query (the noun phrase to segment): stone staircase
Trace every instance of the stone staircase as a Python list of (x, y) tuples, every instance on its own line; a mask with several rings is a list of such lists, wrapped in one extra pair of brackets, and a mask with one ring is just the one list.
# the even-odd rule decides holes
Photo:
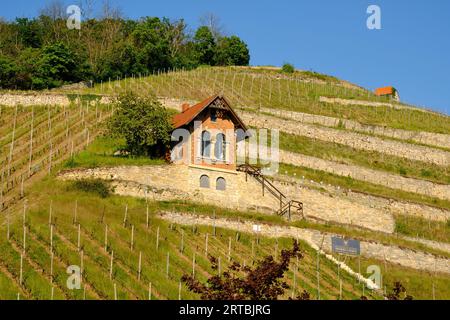
[(299, 201), (295, 200), (289, 199), (276, 187), (262, 174), (261, 169), (256, 167), (249, 164), (242, 164), (237, 167), (237, 170), (246, 174), (246, 182), (248, 174), (261, 184), (263, 197), (266, 191), (274, 196), (279, 202), (279, 207), (276, 212), (277, 215), (283, 216), (287, 216), (290, 221), (292, 214), (300, 215), (303, 219), (303, 203)]

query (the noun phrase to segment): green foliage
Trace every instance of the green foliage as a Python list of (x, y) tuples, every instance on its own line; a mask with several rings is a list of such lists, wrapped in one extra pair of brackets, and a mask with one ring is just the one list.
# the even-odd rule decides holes
[(407, 171), (404, 167), (400, 166), (399, 169), (399, 174), (403, 176), (406, 176), (407, 175)]
[(87, 80), (106, 81), (133, 75), (141, 75), (178, 68), (191, 69), (203, 64), (215, 66), (217, 56), (221, 65), (248, 64), (249, 56), (247, 46), (238, 37), (224, 38), (220, 41), (220, 50), (217, 42), (207, 27), (200, 27), (192, 38), (186, 30), (187, 26), (183, 20), (172, 21), (166, 18), (146, 17), (136, 20), (124, 19), (120, 17), (114, 18), (91, 19), (83, 22), (83, 33), (67, 29), (65, 19), (42, 15), (37, 18), (20, 18), (13, 22), (0, 21), (0, 88), (25, 89), (40, 89), (56, 87), (64, 84)]
[(441, 242), (450, 243), (450, 226), (448, 222), (438, 221), (431, 221), (427, 219), (419, 217), (404, 215), (395, 215), (395, 231), (400, 234), (413, 237), (419, 237)]
[(36, 76), (33, 80), (33, 86), (38, 89), (49, 88), (60, 86), (66, 81), (77, 80), (77, 69), (78, 67), (75, 55), (64, 43), (56, 43), (51, 45), (50, 45), (43, 48), (40, 58), (37, 62)]
[(126, 140), (126, 148), (131, 154), (136, 155), (162, 156), (170, 142), (170, 134), (172, 127), (170, 120), (170, 115), (157, 99), (153, 97), (142, 97), (132, 93), (126, 93), (120, 97), (116, 106), (116, 111), (110, 120), (109, 125), (110, 132), (113, 136), (122, 137)]
[(225, 37), (220, 39), (215, 58), (215, 61), (217, 65), (227, 66), (232, 65), (243, 66), (247, 66), (250, 60), (250, 56), (249, 51), (247, 46), (239, 37), (235, 36)]
[(78, 180), (73, 182), (71, 186), (71, 189), (96, 194), (102, 198), (106, 198), (110, 195), (111, 191), (109, 186), (105, 181), (97, 179), (90, 180), (86, 179), (82, 179), (84, 180)]
[(295, 68), (292, 64), (288, 63), (285, 63), (282, 67), (282, 72), (286, 73), (291, 74), (295, 72)]
[(24, 18), (17, 18), (14, 24), (16, 27), (18, 34), (18, 38), (24, 46), (29, 47), (35, 48), (39, 48), (42, 44), (43, 29), (38, 20), (34, 19)]
[(167, 163), (159, 158), (150, 158), (146, 156), (139, 156), (123, 154), (117, 155), (116, 152), (124, 150), (126, 147), (126, 141), (122, 138), (115, 138), (107, 136), (98, 137), (84, 150), (80, 152), (65, 162), (64, 166), (67, 168), (93, 168), (98, 166), (107, 167), (130, 165), (135, 165), (139, 166), (144, 165), (162, 165)]
[(214, 64), (214, 57), (216, 50), (216, 43), (213, 35), (209, 28), (205, 26), (202, 26), (198, 28), (194, 37), (195, 45), (198, 58), (198, 62), (201, 64), (212, 65)]
[(432, 174), (430, 170), (425, 169), (421, 169), (421, 176), (424, 177), (428, 178), (432, 176)]
[(143, 73), (147, 71), (144, 67), (138, 60), (138, 50), (132, 45), (128, 43), (124, 44), (123, 43), (119, 43), (113, 46), (111, 50), (107, 50), (100, 60), (97, 73), (97, 78), (106, 80), (107, 79), (115, 79), (124, 75), (131, 74), (136, 74)]
[(324, 81), (331, 82), (337, 82), (339, 81), (336, 77), (323, 74), (313, 71), (302, 71), (302, 75), (303, 74), (309, 77)]
[(7, 57), (1, 56), (0, 57), (0, 87), (10, 87), (13, 85), (14, 81), (14, 76), (17, 70), (17, 67), (13, 61)]

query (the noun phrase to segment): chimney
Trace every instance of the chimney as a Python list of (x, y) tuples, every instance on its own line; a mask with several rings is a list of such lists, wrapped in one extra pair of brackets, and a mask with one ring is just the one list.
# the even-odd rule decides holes
[(190, 108), (188, 107), (190, 107), (188, 103), (184, 103), (183, 105), (182, 103), (182, 112), (184, 112)]

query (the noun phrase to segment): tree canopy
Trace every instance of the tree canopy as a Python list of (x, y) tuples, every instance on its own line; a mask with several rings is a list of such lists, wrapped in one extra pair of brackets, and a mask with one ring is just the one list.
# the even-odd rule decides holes
[(239, 37), (235, 36), (220, 38), (215, 60), (217, 65), (249, 65), (250, 55), (247, 46)]
[(216, 52), (216, 42), (212, 32), (209, 28), (205, 26), (198, 27), (198, 29), (194, 37), (195, 45), (198, 58), (198, 62), (201, 64), (214, 65), (214, 56)]
[(110, 132), (113, 136), (124, 138), (127, 146), (127, 150), (133, 155), (162, 156), (165, 152), (170, 143), (170, 133), (173, 129), (171, 124), (169, 112), (161, 104), (155, 97), (143, 97), (129, 92), (120, 96), (116, 104), (114, 115), (111, 118), (108, 125)]
[[(282, 250), (279, 263), (272, 256), (268, 256), (257, 262), (253, 268), (248, 266), (244, 266), (234, 261), (223, 273), (211, 276), (205, 285), (191, 275), (186, 274), (181, 278), (191, 292), (200, 294), (200, 298), (204, 300), (275, 300), (285, 292), (289, 287), (284, 278), (284, 274), (288, 271), (291, 258), (296, 257), (300, 259), (303, 257), (297, 242), (294, 241), (292, 250)], [(218, 269), (218, 260), (210, 255), (210, 259), (213, 271)], [(309, 300), (310, 296), (308, 292), (304, 291), (296, 298), (300, 300)]]
[(208, 26), (201, 26), (191, 35), (184, 20), (170, 20), (166, 18), (146, 17), (137, 20), (125, 19), (116, 14), (108, 14), (98, 19), (86, 19), (82, 21), (81, 30), (67, 29), (64, 13), (43, 10), (42, 16), (34, 18), (18, 18), (13, 21), (0, 21), (0, 88), (25, 89), (39, 89), (56, 87), (68, 83), (78, 82), (83, 80), (106, 81), (135, 74), (144, 74), (176, 68), (192, 69), (200, 65), (248, 65), (250, 57), (247, 45), (237, 36), (226, 37), (219, 35)]
[(288, 63), (284, 63), (282, 67), (282, 72), (287, 73), (289, 73), (290, 74), (295, 72), (295, 68), (292, 64)]

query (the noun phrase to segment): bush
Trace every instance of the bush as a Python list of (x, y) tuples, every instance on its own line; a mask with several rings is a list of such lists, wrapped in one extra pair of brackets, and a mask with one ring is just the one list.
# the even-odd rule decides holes
[(109, 131), (115, 137), (124, 138), (126, 142), (126, 149), (133, 155), (144, 156), (155, 156), (159, 157), (164, 156), (167, 149), (170, 143), (170, 134), (173, 128), (171, 123), (170, 114), (155, 97), (142, 97), (132, 93), (128, 93), (119, 97), (116, 111), (110, 120), (109, 125)]
[(431, 171), (426, 169), (421, 169), (421, 176), (424, 177), (431, 177), (432, 175)]
[[(211, 276), (204, 284), (189, 274), (184, 274), (181, 279), (187, 286), (189, 291), (199, 294), (202, 300), (276, 300), (285, 293), (289, 286), (284, 280), (285, 273), (289, 270), (291, 258), (297, 257), (298, 259), (302, 259), (303, 255), (299, 248), (298, 243), (294, 241), (292, 250), (281, 250), (280, 261), (277, 261), (270, 255), (259, 261), (252, 267), (242, 265), (237, 262), (233, 262), (225, 271)], [(214, 271), (219, 270), (220, 260), (212, 256), (208, 256), (211, 263), (211, 269)], [(308, 292), (304, 291), (296, 298), (299, 300), (309, 300), (310, 296)]]
[(295, 69), (295, 68), (292, 64), (286, 63), (282, 66), (282, 72), (290, 74), (294, 73)]
[(73, 182), (71, 188), (72, 186), (72, 189), (90, 193), (92, 193), (96, 194), (102, 198), (106, 198), (107, 197), (111, 194), (111, 190), (109, 186), (105, 181), (97, 179), (92, 180), (86, 179), (82, 179), (84, 180), (78, 180)]

